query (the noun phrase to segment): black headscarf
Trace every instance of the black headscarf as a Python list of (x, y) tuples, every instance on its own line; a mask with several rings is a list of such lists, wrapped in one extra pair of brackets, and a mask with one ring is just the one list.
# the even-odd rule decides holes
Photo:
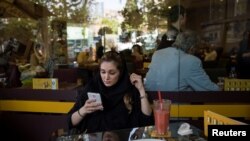
[(121, 58), (122, 62), (120, 70), (120, 74), (118, 82), (114, 85), (110, 87), (106, 87), (103, 82), (101, 77), (100, 72), (94, 77), (93, 82), (95, 85), (96, 83), (96, 89), (97, 89), (99, 93), (101, 93), (103, 100), (107, 100), (109, 102), (105, 103), (104, 107), (112, 107), (119, 103), (123, 98), (125, 95), (126, 94), (130, 94), (133, 87), (130, 81), (129, 76), (128, 70), (127, 70), (125, 62), (123, 58), (119, 53), (112, 51), (111, 51), (107, 53), (113, 53), (119, 55)]

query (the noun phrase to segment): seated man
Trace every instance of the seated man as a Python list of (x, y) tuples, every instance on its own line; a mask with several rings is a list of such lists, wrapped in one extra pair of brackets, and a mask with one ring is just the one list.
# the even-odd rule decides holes
[(178, 34), (177, 38), (172, 47), (167, 48), (156, 51), (153, 55), (151, 63), (149, 67), (149, 71), (146, 75), (146, 80), (145, 84), (146, 90), (151, 91), (158, 91), (156, 90), (165, 91), (218, 91), (219, 87), (214, 83), (210, 79), (208, 75), (207, 75), (202, 67), (201, 60), (195, 56), (191, 54), (192, 51), (196, 44), (198, 40), (196, 35), (190, 31), (186, 31)]

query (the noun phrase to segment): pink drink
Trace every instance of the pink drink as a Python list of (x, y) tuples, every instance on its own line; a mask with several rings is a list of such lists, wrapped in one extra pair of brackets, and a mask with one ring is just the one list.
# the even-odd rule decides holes
[(168, 129), (169, 125), (170, 113), (171, 105), (171, 101), (166, 99), (161, 99), (163, 100), (154, 100), (153, 103), (154, 111), (155, 125), (155, 129), (157, 133), (157, 134), (161, 134), (162, 135), (167, 134)]
[(157, 109), (159, 110), (155, 110), (154, 112), (155, 124), (155, 128), (157, 132), (157, 134), (163, 134), (167, 133), (167, 130), (169, 129), (167, 129), (169, 125), (169, 115), (170, 117), (169, 111), (163, 110)]

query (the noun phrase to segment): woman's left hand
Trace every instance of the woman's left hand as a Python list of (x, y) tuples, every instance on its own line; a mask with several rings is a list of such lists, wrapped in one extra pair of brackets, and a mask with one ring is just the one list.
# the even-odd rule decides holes
[(133, 85), (140, 91), (140, 90), (144, 89), (142, 81), (142, 77), (141, 76), (134, 73), (133, 72), (130, 76), (130, 80)]

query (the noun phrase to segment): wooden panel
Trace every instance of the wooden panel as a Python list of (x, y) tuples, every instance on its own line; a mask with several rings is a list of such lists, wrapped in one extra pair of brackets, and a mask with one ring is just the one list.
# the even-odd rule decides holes
[(26, 112), (31, 112), (48, 113), (59, 113), (66, 114), (72, 107), (74, 103), (72, 102), (60, 102), (42, 101), (34, 101), (16, 100), (0, 100), (0, 111), (9, 111)]
[[(193, 117), (191, 118), (203, 117), (203, 112), (206, 110), (210, 110), (221, 113), (222, 114), (229, 117), (242, 117), (249, 118), (250, 116), (250, 105), (239, 104), (239, 105), (224, 104), (224, 105), (219, 104), (213, 105), (205, 105), (201, 104), (201, 105), (179, 104), (173, 104), (171, 107), (171, 117)], [(25, 112), (29, 112), (50, 113), (57, 113), (66, 114), (72, 107), (74, 103), (75, 102), (62, 102), (40, 101), (35, 101), (15, 100), (0, 100), (0, 111), (10, 111)]]
[[(220, 104), (229, 103), (250, 103), (250, 95), (248, 91), (220, 91), (214, 92), (210, 91), (192, 92), (188, 91), (190, 92), (161, 92), (162, 96), (162, 98), (166, 98), (172, 100), (173, 103), (200, 103), (198, 104), (205, 103), (222, 103)], [(150, 91), (152, 92), (147, 92), (152, 99), (158, 99), (158, 96), (156, 91)]]
[(179, 105), (179, 116), (182, 117), (203, 117), (203, 113), (205, 110), (209, 110), (217, 112), (229, 117), (250, 117), (250, 105), (248, 104), (246, 105), (242, 104), (237, 105), (225, 104), (218, 104), (216, 105)]
[(74, 102), (76, 98), (77, 94), (77, 87), (79, 87), (75, 84), (66, 84), (68, 85), (64, 85), (63, 87), (60, 85), (58, 90), (37, 89), (25, 88), (20, 88), (4, 89), (0, 89), (0, 99), (11, 100), (11, 99), (16, 100), (29, 100), (40, 101), (44, 100), (49, 101), (65, 101)]

